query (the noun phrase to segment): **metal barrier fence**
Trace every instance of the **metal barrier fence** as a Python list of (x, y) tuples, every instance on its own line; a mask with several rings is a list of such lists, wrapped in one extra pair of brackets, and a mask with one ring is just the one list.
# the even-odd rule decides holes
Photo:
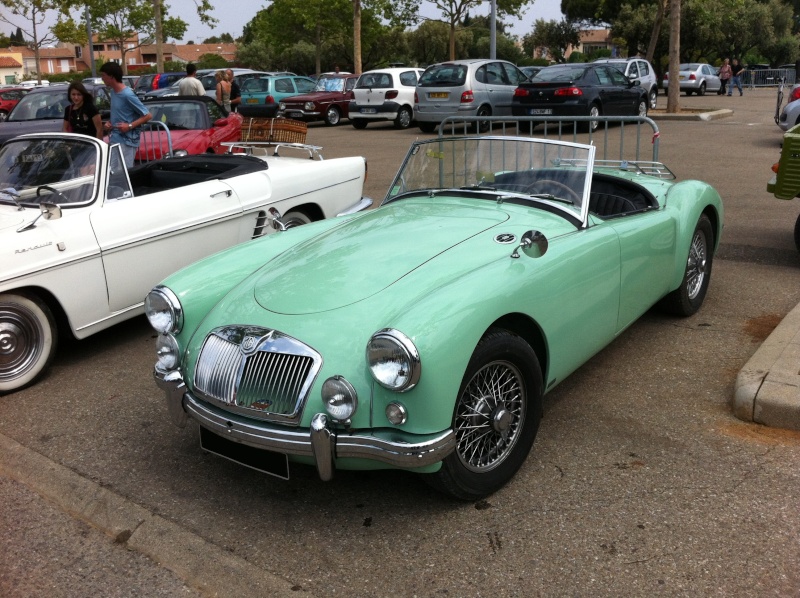
[(137, 162), (144, 163), (154, 160), (171, 157), (173, 156), (173, 148), (170, 130), (166, 123), (156, 120), (152, 120), (141, 126), (139, 149), (137, 155)]
[(750, 88), (761, 87), (777, 87), (783, 80), (786, 85), (793, 85), (796, 81), (796, 72), (794, 68), (782, 68), (778, 69), (750, 69), (743, 72), (742, 79), (742, 85)]
[[(642, 162), (646, 147), (652, 147), (650, 159), (654, 163), (658, 162), (659, 138), (660, 134), (657, 124), (648, 117), (631, 116), (625, 117), (602, 116), (598, 117), (581, 116), (572, 117), (532, 116), (530, 117), (514, 117), (513, 122), (507, 117), (449, 117), (443, 120), (439, 128), (439, 138), (448, 135), (463, 135), (474, 134), (478, 128), (481, 134), (524, 136), (530, 136), (548, 139), (552, 138), (579, 143), (594, 144), (597, 148), (597, 160)], [(594, 131), (585, 131), (593, 120), (599, 124)]]

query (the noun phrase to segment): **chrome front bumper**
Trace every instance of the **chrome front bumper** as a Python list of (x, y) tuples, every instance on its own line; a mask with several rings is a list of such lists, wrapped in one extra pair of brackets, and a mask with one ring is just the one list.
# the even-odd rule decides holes
[(203, 427), (224, 438), (250, 446), (289, 455), (312, 457), (316, 464), (320, 477), (324, 482), (332, 479), (334, 471), (334, 459), (354, 458), (379, 461), (393, 467), (410, 469), (434, 464), (442, 460), (454, 450), (456, 441), (452, 430), (426, 436), (417, 442), (380, 438), (372, 435), (339, 433), (328, 425), (328, 417), (323, 413), (317, 413), (312, 419), (310, 430), (292, 429), (276, 426), (223, 411), (197, 399), (188, 390), (179, 371), (164, 373), (155, 371), (154, 376), (157, 384), (166, 394), (169, 412), (173, 422), (183, 428), (191, 417)]

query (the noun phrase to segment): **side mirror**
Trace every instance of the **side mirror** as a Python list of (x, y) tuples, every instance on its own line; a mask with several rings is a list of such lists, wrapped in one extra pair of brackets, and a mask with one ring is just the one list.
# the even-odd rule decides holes
[(60, 206), (56, 204), (44, 202), (40, 204), (40, 212), (41, 216), (46, 220), (56, 220), (62, 218), (62, 210)]
[(281, 231), (287, 230), (286, 225), (281, 221), (282, 216), (278, 210), (274, 207), (270, 207), (268, 211), (267, 219), (274, 230)]
[(532, 258), (542, 257), (547, 251), (549, 244), (544, 234), (539, 231), (527, 230), (523, 235), (519, 244), (510, 257), (515, 259), (520, 257), (519, 250), (522, 249), (523, 253)]

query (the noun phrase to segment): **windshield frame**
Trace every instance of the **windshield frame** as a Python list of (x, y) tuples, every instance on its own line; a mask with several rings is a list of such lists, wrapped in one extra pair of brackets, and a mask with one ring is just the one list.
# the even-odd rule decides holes
[[(54, 203), (63, 208), (72, 208), (85, 206), (95, 202), (98, 196), (101, 158), (101, 148), (98, 140), (88, 136), (68, 133), (60, 134), (49, 133), (21, 136), (7, 141), (0, 149), (0, 191), (9, 188), (19, 194), (16, 203), (25, 207), (38, 208), (42, 202)], [(18, 165), (26, 163), (34, 164), (42, 162), (42, 167), (25, 175), (31, 177), (44, 177), (49, 174), (51, 178), (41, 178), (37, 181), (30, 180), (20, 186), (21, 180), (11, 180), (11, 175)], [(53, 163), (58, 159), (69, 166), (63, 171), (64, 178), (56, 179), (52, 175), (60, 170), (53, 168)], [(46, 191), (37, 196), (36, 193), (44, 184), (64, 194), (63, 196)], [(12, 199), (0, 192), (0, 205), (16, 205)], [(69, 200), (71, 195), (75, 196), (75, 200), (63, 201), (64, 196)], [(26, 150), (31, 153), (27, 153), (28, 159), (23, 159)]]
[[(562, 214), (571, 221), (579, 221), (582, 229), (588, 227), (589, 211), (589, 197), (596, 150), (595, 146), (568, 141), (504, 136), (471, 136), (467, 137), (443, 137), (417, 141), (412, 144), (381, 205), (406, 197), (429, 196), (432, 200), (445, 196), (473, 197), (501, 202), (511, 200), (533, 206), (547, 206), (546, 210)], [(539, 181), (536, 174), (541, 174), (543, 179), (555, 184), (549, 192), (537, 192), (526, 190)]]

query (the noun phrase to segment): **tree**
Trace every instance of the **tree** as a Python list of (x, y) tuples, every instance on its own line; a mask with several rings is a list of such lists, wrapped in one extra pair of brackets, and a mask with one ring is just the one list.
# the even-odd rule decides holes
[[(114, 42), (120, 49), (123, 74), (127, 74), (127, 62), (124, 58), (129, 51), (142, 45), (151, 43), (156, 36), (156, 24), (154, 20), (152, 0), (83, 0), (89, 9), (91, 28), (100, 41)], [(161, 36), (182, 39), (188, 25), (182, 19), (175, 17), (167, 17), (161, 16)], [(138, 43), (131, 42), (138, 33)]]
[[(0, 12), (0, 20), (16, 27), (19, 34), (24, 33), (31, 40), (30, 44), (34, 51), (37, 80), (41, 84), (40, 61), (40, 48), (57, 40), (56, 35), (49, 31), (43, 32), (43, 24), (50, 14), (59, 8), (59, 0), (0, 0), (0, 5), (6, 8), (11, 13)], [(21, 25), (11, 20), (12, 17), (23, 20), (30, 24), (29, 28), (23, 29)]]
[(207, 38), (202, 41), (203, 44), (209, 44), (230, 43), (234, 43), (234, 40), (231, 34), (227, 33), (224, 33), (219, 36), (214, 36)]
[[(445, 21), (449, 26), (449, 58), (452, 60), (456, 59), (456, 48), (455, 41), (456, 31), (459, 25), (463, 23), (465, 18), (468, 16), (469, 10), (482, 4), (482, 0), (425, 0), (434, 5), (441, 13)], [(510, 14), (518, 14), (522, 11), (522, 7), (530, 1), (528, 0), (497, 0), (497, 12), (498, 16)]]
[(558, 62), (564, 62), (566, 51), (569, 46), (577, 46), (580, 42), (579, 30), (570, 22), (565, 20), (560, 21), (537, 19), (534, 24), (533, 31), (523, 37), (523, 47), (527, 55), (535, 55), (537, 50), (542, 56), (547, 55), (552, 59)]

